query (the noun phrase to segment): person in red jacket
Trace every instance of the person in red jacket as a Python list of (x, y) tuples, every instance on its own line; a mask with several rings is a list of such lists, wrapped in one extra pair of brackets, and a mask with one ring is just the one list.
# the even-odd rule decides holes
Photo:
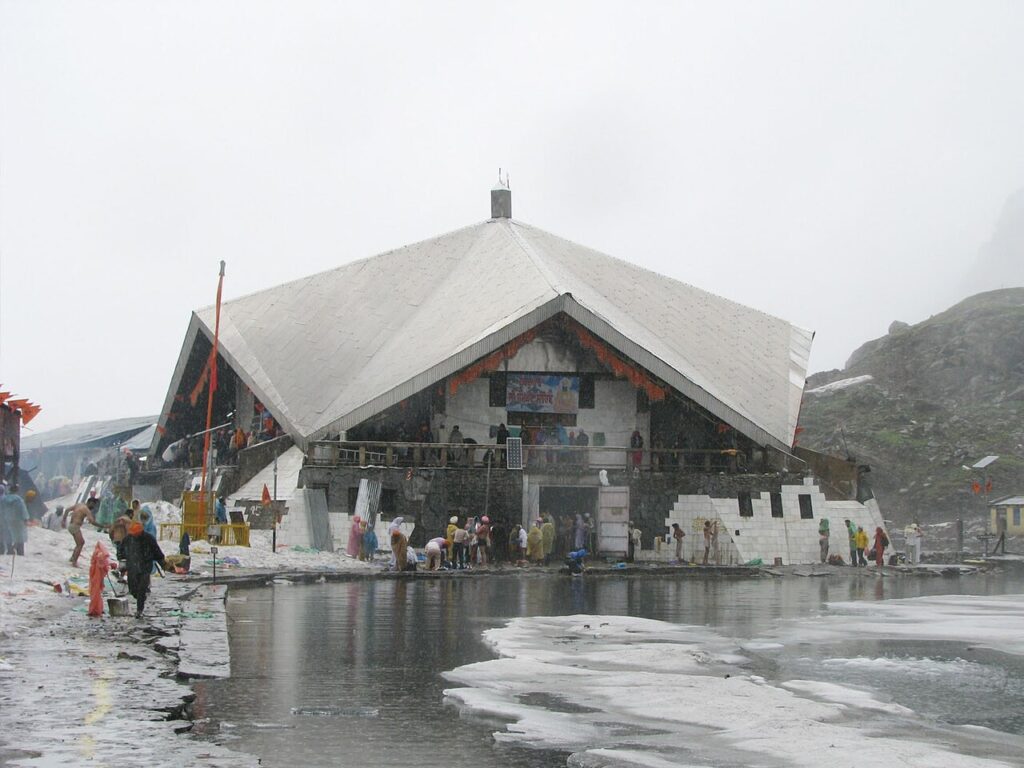
[(889, 546), (889, 541), (885, 533), (881, 527), (876, 527), (874, 539), (874, 551), (877, 566), (881, 567), (884, 563), (884, 549)]

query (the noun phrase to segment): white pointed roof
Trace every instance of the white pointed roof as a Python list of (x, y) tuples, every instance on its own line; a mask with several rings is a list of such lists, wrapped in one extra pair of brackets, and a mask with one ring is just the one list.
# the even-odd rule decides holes
[[(220, 343), (223, 356), (298, 443), (346, 428), (459, 370), (558, 312), (565, 312), (624, 354), (756, 441), (785, 448), (792, 444), (813, 334), (787, 322), (571, 242), (512, 219), (495, 219), (222, 304)], [(198, 331), (213, 339), (213, 307), (195, 312), (168, 399), (167, 413), (194, 338)]]

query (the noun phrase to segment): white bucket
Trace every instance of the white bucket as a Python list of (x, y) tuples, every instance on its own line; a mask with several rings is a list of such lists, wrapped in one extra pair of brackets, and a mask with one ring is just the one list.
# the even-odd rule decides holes
[(107, 597), (108, 613), (113, 617), (121, 617), (129, 615), (129, 608), (128, 599), (123, 597)]

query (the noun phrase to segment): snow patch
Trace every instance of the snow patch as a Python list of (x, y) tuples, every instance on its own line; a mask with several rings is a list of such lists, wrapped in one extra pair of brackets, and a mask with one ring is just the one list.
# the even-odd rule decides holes
[(861, 384), (869, 382), (875, 378), (869, 374), (843, 379), (810, 389), (805, 390), (805, 394), (829, 394)]

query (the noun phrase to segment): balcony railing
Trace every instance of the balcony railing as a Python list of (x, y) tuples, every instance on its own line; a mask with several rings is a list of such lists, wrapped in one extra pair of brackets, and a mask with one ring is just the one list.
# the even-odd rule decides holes
[[(546, 445), (523, 445), (524, 468), (537, 470), (550, 469), (626, 469), (644, 471), (747, 472), (747, 455), (734, 449), (635, 449), (624, 446), (578, 446)], [(362, 441), (315, 441), (310, 444), (304, 464), (311, 467), (337, 467), (348, 466), (365, 467), (486, 468), (489, 460), (493, 468), (506, 468), (506, 453), (503, 445), (467, 443), (460, 444)]]

